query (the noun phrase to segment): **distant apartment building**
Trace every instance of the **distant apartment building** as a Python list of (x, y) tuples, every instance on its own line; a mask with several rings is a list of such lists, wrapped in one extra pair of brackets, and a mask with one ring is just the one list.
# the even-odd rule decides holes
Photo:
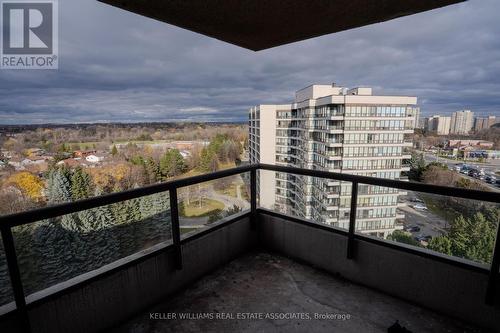
[(488, 129), (494, 125), (497, 121), (496, 120), (497, 117), (493, 116), (490, 116), (486, 117), (479, 117), (475, 118), (474, 125), (474, 131), (477, 132), (481, 131), (482, 130)]
[(464, 110), (460, 111), (452, 112), (450, 130), (450, 134), (459, 134), (466, 135), (470, 133), (473, 127), (474, 123), (474, 113), (469, 110)]
[(451, 117), (447, 116), (434, 115), (434, 116), (427, 118), (425, 129), (430, 132), (436, 133), (438, 135), (446, 135), (450, 134), (451, 121)]
[[(410, 170), (405, 162), (411, 157), (405, 148), (412, 146), (410, 135), (414, 132), (417, 97), (399, 96), (374, 96), (371, 88), (348, 89), (332, 85), (313, 85), (297, 91), (294, 103), (278, 105), (258, 105), (249, 110), (249, 130), (250, 162), (280, 165), (402, 180), (402, 172)], [(348, 228), (351, 194), (351, 183), (266, 171), (259, 174), (258, 188), (261, 206), (342, 228)], [(357, 217), (357, 230), (365, 233), (385, 237), (400, 227), (396, 220), (405, 217), (396, 209), (403, 205), (398, 200), (399, 196), (406, 194), (402, 191), (360, 184)]]

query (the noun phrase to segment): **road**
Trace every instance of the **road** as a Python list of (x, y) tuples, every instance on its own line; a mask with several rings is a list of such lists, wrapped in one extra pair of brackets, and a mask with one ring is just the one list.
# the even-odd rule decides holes
[(400, 208), (401, 211), (405, 213), (404, 225), (405, 227), (416, 226), (420, 227), (421, 230), (417, 232), (412, 232), (413, 236), (423, 235), (425, 236), (429, 235), (434, 237), (446, 234), (449, 227), (449, 222), (437, 215), (427, 210), (417, 210), (411, 207), (412, 203), (411, 200), (417, 198), (421, 199), (416, 193), (412, 192), (408, 192), (408, 194), (405, 198), (407, 199), (407, 206)]
[[(241, 197), (241, 191), (240, 187), (241, 185), (237, 187), (237, 197), (235, 197), (219, 193), (215, 191), (211, 183), (207, 188), (203, 189), (201, 195), (202, 197), (218, 201), (224, 204), (224, 210), (228, 210), (236, 206), (240, 208), (242, 212), (243, 211), (250, 209), (250, 203), (246, 200)], [(198, 228), (205, 227), (209, 219), (209, 216), (195, 217), (187, 217), (179, 216), (181, 227)], [(242, 185), (244, 183), (241, 181)]]
[(418, 211), (408, 206), (399, 209), (405, 213), (404, 226), (418, 226), (421, 230), (417, 232), (412, 232), (413, 236), (423, 235), (425, 236), (429, 235), (433, 237), (443, 235), (447, 233), (446, 228), (450, 225), (446, 221), (439, 217), (433, 214), (428, 211)]

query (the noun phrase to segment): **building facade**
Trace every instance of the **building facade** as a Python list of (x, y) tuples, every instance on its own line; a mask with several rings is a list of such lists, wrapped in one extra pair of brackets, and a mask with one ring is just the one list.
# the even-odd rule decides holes
[[(406, 161), (411, 158), (406, 149), (413, 145), (409, 136), (414, 132), (417, 98), (401, 96), (374, 96), (370, 88), (347, 89), (333, 85), (312, 85), (297, 92), (294, 103), (279, 105), (261, 105), (251, 108), (249, 114), (249, 132), (250, 162), (273, 164), (393, 179), (402, 179), (402, 172), (409, 171)], [(351, 183), (266, 171), (260, 171), (258, 184), (261, 206), (341, 228), (348, 229), (351, 193)], [(396, 221), (404, 217), (398, 210), (403, 204), (399, 202), (399, 196), (407, 194), (401, 191), (360, 184), (357, 217), (357, 229), (361, 232), (385, 237), (402, 226)]]
[(451, 117), (446, 116), (434, 115), (434, 116), (427, 118), (425, 129), (430, 132), (436, 133), (438, 135), (446, 135), (450, 134), (451, 118)]
[(416, 107), (412, 109), (414, 113), (413, 115), (415, 119), (415, 128), (422, 129), (424, 128), (424, 118), (421, 118), (421, 116), (420, 107)]
[(460, 111), (452, 112), (450, 130), (450, 134), (459, 134), (466, 135), (470, 133), (473, 127), (474, 123), (474, 113), (469, 110), (464, 110)]
[(490, 116), (486, 117), (479, 117), (475, 118), (474, 125), (474, 131), (477, 132), (481, 131), (482, 130), (488, 129), (493, 126), (496, 122), (496, 120), (497, 120), (495, 116)]

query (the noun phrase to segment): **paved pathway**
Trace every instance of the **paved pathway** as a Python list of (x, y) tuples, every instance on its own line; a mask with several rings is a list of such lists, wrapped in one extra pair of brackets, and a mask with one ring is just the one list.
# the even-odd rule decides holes
[[(243, 211), (250, 209), (250, 203), (242, 198), (240, 184), (236, 188), (236, 193), (237, 197), (235, 197), (219, 193), (215, 191), (212, 184), (209, 185), (200, 191), (202, 197), (218, 201), (224, 204), (224, 210), (232, 209), (235, 205)], [(208, 221), (209, 217), (207, 215), (202, 217), (180, 217), (180, 222), (181, 226), (188, 227), (196, 228), (200, 227), (204, 227)]]

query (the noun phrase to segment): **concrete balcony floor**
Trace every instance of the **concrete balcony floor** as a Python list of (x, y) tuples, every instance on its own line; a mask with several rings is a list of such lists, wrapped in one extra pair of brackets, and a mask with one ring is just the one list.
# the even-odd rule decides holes
[[(412, 332), (482, 332), (480, 329), (376, 291), (350, 282), (339, 277), (283, 257), (265, 252), (253, 252), (234, 260), (225, 266), (199, 280), (193, 285), (118, 327), (113, 328), (112, 332), (152, 333), (157, 332), (355, 332), (384, 332), (397, 321)], [(188, 313), (198, 317), (204, 314), (232, 316), (236, 317), (238, 313), (304, 313), (313, 318), (315, 314), (329, 314), (350, 315), (350, 319), (293, 319), (289, 320), (251, 319), (242, 320), (234, 319), (179, 319), (180, 314)], [(178, 319), (166, 319), (169, 313), (175, 313)], [(161, 319), (151, 319), (149, 314), (157, 315)]]

